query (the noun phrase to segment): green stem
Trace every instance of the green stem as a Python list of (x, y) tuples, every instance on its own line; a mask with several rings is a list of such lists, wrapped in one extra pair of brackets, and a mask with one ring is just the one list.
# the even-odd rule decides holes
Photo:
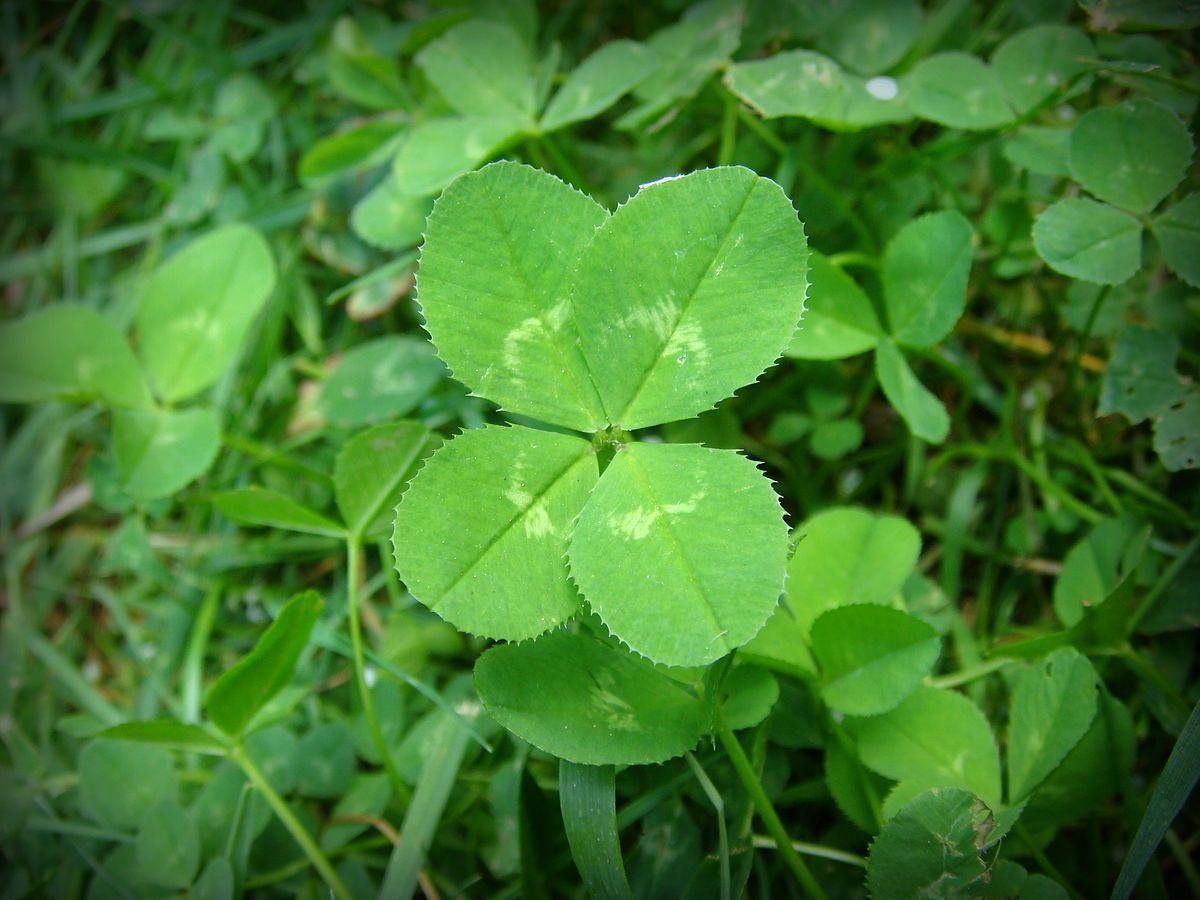
[(352, 900), (352, 895), (325, 855), (279, 794), (273, 788), (239, 743), (231, 751), (230, 756), (242, 769), (254, 787), (258, 790), (303, 851), (338, 900)]
[(1015, 662), (1012, 658), (996, 658), (949, 674), (931, 679), (930, 684), (935, 687), (943, 689), (957, 687), (993, 673)]
[(743, 786), (749, 795), (770, 836), (775, 840), (779, 852), (785, 863), (803, 887), (806, 893), (816, 900), (827, 900), (827, 896), (795, 848), (739, 741), (725, 720), (719, 705), (715, 709), (715, 722), (718, 736)]
[(411, 792), (398, 771), (379, 722), (365, 674), (365, 656), (359, 608), (358, 578), (361, 555), (361, 544), (358, 536), (351, 536), (347, 541), (347, 609), (354, 673), (361, 706), (377, 753), (394, 791), (407, 803), (411, 798)]

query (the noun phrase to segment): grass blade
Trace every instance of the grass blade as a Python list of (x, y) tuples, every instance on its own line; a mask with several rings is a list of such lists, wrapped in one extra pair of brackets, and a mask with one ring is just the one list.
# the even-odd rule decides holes
[(437, 748), (427, 759), (403, 822), (400, 839), (393, 849), (379, 896), (394, 899), (411, 897), (417, 887), (420, 870), (439, 824), (450, 792), (454, 785), (468, 742), (468, 732), (460, 727), (457, 719), (445, 713), (439, 713), (441, 719), (430, 738), (430, 746)]
[(1168, 759), (1133, 840), (1112, 893), (1113, 900), (1127, 900), (1133, 893), (1145, 868), (1174, 818), (1182, 808), (1200, 776), (1200, 704), (1196, 704)]
[(562, 760), (560, 764), (560, 804), (565, 828), (572, 855), (589, 894), (597, 900), (623, 900), (631, 895), (624, 868), (616, 819), (614, 767), (581, 765)]

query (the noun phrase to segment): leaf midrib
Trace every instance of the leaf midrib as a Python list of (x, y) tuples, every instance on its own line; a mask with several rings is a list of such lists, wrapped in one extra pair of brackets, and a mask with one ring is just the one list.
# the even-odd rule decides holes
[(467, 563), (446, 588), (441, 591), (439, 597), (427, 604), (429, 609), (435, 610), (482, 561), (508, 533), (533, 507), (553, 490), (555, 486), (579, 464), (587, 459), (587, 455), (591, 450), (591, 446), (581, 441), (582, 446), (579, 454), (571, 459), (569, 463), (551, 477), (544, 487), (535, 494), (531, 494), (529, 502), (520, 508), (484, 545), (473, 559)]
[(634, 456), (629, 456), (629, 465), (641, 494), (663, 513), (658, 520), (662, 523), (662, 530), (672, 545), (676, 555), (683, 563), (682, 567), (692, 590), (699, 597), (717, 632), (716, 639), (726, 651), (730, 649), (727, 637), (728, 629), (722, 625), (715, 607), (703, 587), (703, 582), (685, 551), (683, 545), (671, 524), (671, 515), (654, 492), (651, 482)]
[(643, 370), (633, 393), (619, 414), (610, 418), (614, 419), (624, 419), (640, 397), (645, 388), (650, 376), (662, 358), (662, 352), (673, 340), (682, 321), (701, 287), (705, 282), (717, 261), (722, 255), (730, 239), (739, 220), (743, 214), (750, 198), (760, 184), (756, 178), (748, 182), (748, 188), (736, 211), (730, 219), (726, 232), (717, 246), (709, 262), (696, 282), (686, 294), (686, 298), (680, 306), (669, 331), (648, 364)]

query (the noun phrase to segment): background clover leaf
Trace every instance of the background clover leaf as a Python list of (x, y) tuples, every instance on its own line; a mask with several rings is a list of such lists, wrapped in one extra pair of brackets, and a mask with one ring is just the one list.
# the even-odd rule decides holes
[(136, 320), (138, 347), (156, 391), (166, 402), (183, 400), (214, 384), (236, 356), (254, 318), (268, 299), (276, 284), (275, 262), (262, 235), (248, 226), (237, 224), (220, 227), (185, 246), (151, 274), (142, 292)]
[(1133, 213), (1148, 213), (1179, 184), (1192, 157), (1193, 147), (1190, 133), (1178, 116), (1159, 104), (1149, 100), (1137, 100), (1110, 107), (1098, 107), (1082, 115), (1072, 131), (1069, 158), (1072, 177), (1098, 199)]

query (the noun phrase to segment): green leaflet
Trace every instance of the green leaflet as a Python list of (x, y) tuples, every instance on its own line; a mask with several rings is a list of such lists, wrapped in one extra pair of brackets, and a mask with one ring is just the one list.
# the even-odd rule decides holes
[(397, 189), (406, 196), (425, 196), (435, 194), (460, 175), (469, 171), (495, 153), (509, 141), (515, 133), (512, 119), (484, 115), (434, 119), (421, 123), (409, 132), (393, 161), (393, 176)]
[(88, 308), (69, 304), (51, 306), (20, 320), (0, 326), (0, 402), (34, 403), (57, 399), (88, 401), (98, 400), (114, 407), (144, 408), (150, 406), (151, 398), (138, 363), (125, 339), (108, 318)]
[(318, 400), (319, 407), (328, 420), (337, 426), (355, 428), (385, 419), (406, 415), (419, 405), (443, 377), (444, 371), (427, 342), (413, 336), (391, 335), (360, 344), (347, 353), (321, 385)]
[(1178, 471), (1197, 468), (1200, 464), (1200, 391), (1193, 388), (1182, 399), (1165, 410), (1154, 426), (1153, 446), (1167, 471)]
[(870, 835), (879, 829), (879, 798), (886, 794), (887, 782), (869, 770), (838, 741), (834, 740), (826, 748), (824, 770), (826, 783), (837, 806), (858, 828)]
[(589, 604), (616, 636), (638, 653), (666, 666), (706, 665), (753, 638), (775, 608), (782, 588), (788, 548), (787, 530), (777, 496), (753, 462), (732, 451), (714, 450), (695, 445), (632, 443), (620, 448), (583, 509), (570, 544), (570, 572)]
[(221, 441), (220, 425), (216, 412), (207, 406), (178, 411), (154, 410), (117, 410), (114, 415), (113, 445), (118, 470), (128, 494), (139, 499), (149, 500), (170, 496), (207, 471), (216, 457)]
[(835, 17), (818, 35), (818, 47), (854, 72), (868, 76), (886, 71), (900, 61), (910, 49), (917, 38), (922, 25), (922, 9), (915, 0), (850, 0), (836, 5)]
[(214, 384), (235, 358), (253, 320), (275, 288), (276, 272), (270, 249), (260, 234), (247, 225), (225, 225), (189, 243), (154, 271), (145, 284), (135, 321), (139, 348), (159, 397), (167, 401), (181, 401)]
[(1135, 100), (1117, 106), (1092, 109), (1079, 118), (1072, 133), (1070, 145), (1070, 166), (1072, 177), (1097, 198), (1134, 213), (1148, 213), (1182, 180), (1192, 156), (1193, 147), (1191, 137), (1185, 125), (1174, 113), (1153, 101)]
[(428, 196), (410, 196), (401, 191), (393, 173), (389, 171), (381, 181), (355, 205), (351, 215), (351, 226), (357, 235), (374, 246), (389, 250), (398, 250), (414, 246), (420, 243), (434, 199)]
[(942, 443), (948, 435), (950, 423), (949, 416), (941, 402), (918, 379), (909, 366), (901, 350), (889, 339), (882, 339), (876, 349), (875, 366), (880, 385), (888, 400), (905, 421), (914, 435), (932, 443)]
[(1042, 833), (1080, 818), (1125, 788), (1136, 754), (1136, 737), (1132, 716), (1124, 705), (1102, 691), (1099, 695), (1097, 712), (1087, 732), (1045, 779), (1038, 785), (1021, 812), (1021, 823), (1034, 834)]
[(787, 347), (803, 312), (807, 281), (807, 241), (790, 202), (778, 185), (741, 167), (722, 167), (648, 184), (602, 224), (582, 260), (572, 296), (581, 345), (608, 422), (629, 430), (694, 416), (758, 377)]
[(1053, 601), (1055, 612), (1064, 626), (1070, 627), (1082, 620), (1086, 608), (1095, 607), (1102, 603), (1117, 586), (1123, 576), (1129, 572), (1141, 549), (1135, 537), (1142, 527), (1137, 521), (1129, 516), (1102, 520), (1092, 527), (1088, 534), (1071, 548), (1063, 559), (1062, 568), (1054, 584)]
[(805, 359), (838, 359), (858, 354), (874, 347), (883, 331), (871, 300), (855, 281), (820, 253), (812, 252), (809, 257), (809, 293), (807, 305), (800, 327), (785, 353), (791, 357)]
[(343, 16), (334, 25), (327, 60), (327, 74), (332, 87), (345, 98), (372, 109), (391, 110), (405, 107), (408, 96), (397, 62), (382, 55), (375, 50), (357, 23), (351, 17)]
[(882, 276), (889, 330), (896, 342), (910, 346), (928, 347), (943, 339), (962, 315), (965, 305), (967, 283), (971, 265), (973, 230), (969, 221), (957, 211), (944, 211), (924, 215), (905, 225), (889, 243), (883, 261)]
[(408, 483), (424, 460), (442, 441), (421, 423), (405, 421), (380, 425), (358, 434), (344, 445), (337, 457), (334, 472), (334, 486), (338, 506), (343, 518), (352, 534), (363, 536), (383, 532), (390, 523), (393, 512)]
[(644, 128), (656, 117), (667, 112), (672, 105), (696, 94), (704, 84), (730, 57), (739, 46), (743, 13), (741, 0), (709, 0), (691, 6), (679, 21), (659, 30), (648, 39), (647, 46), (654, 55), (657, 65), (650, 75), (638, 84), (633, 94), (640, 104), (617, 121), (618, 127), (633, 130)]
[(551, 131), (598, 115), (647, 77), (655, 69), (657, 62), (655, 54), (644, 45), (634, 41), (617, 40), (606, 44), (586, 58), (570, 74), (551, 100), (541, 117), (540, 127), (544, 131)]
[(509, 27), (493, 22), (471, 20), (453, 28), (421, 50), (415, 60), (429, 80), (455, 110), (463, 115), (502, 118), (519, 125), (531, 123), (534, 112), (534, 89), (533, 62), (525, 42)]
[(165, 799), (155, 804), (140, 822), (135, 847), (139, 878), (159, 887), (180, 889), (188, 886), (199, 868), (200, 860), (200, 840), (196, 825), (191, 815), (175, 800)]
[(1088, 60), (1097, 54), (1090, 39), (1080, 29), (1059, 25), (1037, 25), (1013, 34), (998, 46), (991, 59), (991, 63), (1013, 108), (1020, 114), (1024, 114), (1060, 91), (1075, 78), (1088, 70)]
[(912, 116), (904, 83), (888, 77), (868, 80), (845, 72), (836, 62), (818, 53), (807, 50), (792, 50), (763, 59), (737, 63), (729, 68), (725, 81), (729, 89), (766, 118), (796, 116), (811, 119), (830, 128), (853, 129), (909, 120)]
[(933, 668), (940, 650), (940, 637), (930, 625), (897, 609), (867, 604), (836, 608), (823, 613), (813, 624), (811, 630), (812, 651), (822, 675), (821, 695), (832, 709), (848, 715), (875, 715), (896, 707)]
[(475, 685), (488, 713), (503, 726), (540, 749), (571, 762), (589, 765), (660, 763), (692, 749), (706, 729), (707, 720), (702, 703), (679, 683), (658, 671), (649, 663), (583, 635), (556, 633), (540, 637), (532, 643), (497, 645), (482, 655), (475, 665)]
[(767, 717), (778, 700), (780, 692), (778, 680), (768, 670), (752, 665), (736, 665), (721, 684), (720, 697), (722, 712), (729, 727), (735, 731), (757, 726)]
[(297, 173), (303, 183), (315, 186), (355, 169), (364, 168), (382, 161), (389, 151), (393, 151), (403, 127), (401, 123), (387, 120), (372, 120), (323, 138), (306, 151), (299, 163)]
[(215, 493), (211, 498), (212, 505), (233, 521), (248, 525), (274, 528), (344, 539), (347, 530), (336, 521), (304, 505), (287, 495), (273, 490), (255, 486)]
[(949, 787), (930, 790), (913, 798), (886, 825), (872, 844), (868, 864), (867, 881), (871, 896), (877, 900), (914, 900), (932, 896), (964, 898), (984, 896), (988, 866), (980, 848), (985, 834), (990, 828), (990, 815), (968, 791)]
[(1006, 158), (1016, 166), (1027, 169), (1036, 174), (1058, 177), (1065, 177), (1069, 175), (1068, 160), (1070, 129), (1058, 127), (1026, 125), (1015, 132), (1004, 145), (1003, 151)]
[(1161, 213), (1153, 220), (1152, 229), (1168, 265), (1175, 274), (1193, 287), (1200, 287), (1200, 193), (1191, 193)]
[(496, 639), (521, 640), (538, 635), (573, 617), (579, 606), (578, 593), (568, 578), (565, 557), (572, 526), (599, 475), (592, 445), (575, 437), (518, 427), (489, 426), (463, 432), (436, 451), (410, 484), (397, 510), (393, 542), (397, 572), (415, 597), (460, 630)]
[(916, 64), (905, 78), (909, 107), (919, 116), (949, 127), (971, 130), (984, 130), (998, 127), (1012, 121), (1013, 113), (996, 72), (977, 57), (962, 52), (943, 52), (926, 57)]
[(845, 725), (864, 764), (884, 776), (922, 789), (936, 787), (959, 787), (975, 793), (991, 806), (998, 807), (1000, 799), (1000, 766), (998, 750), (988, 721), (978, 707), (962, 694), (921, 685), (905, 700), (887, 713), (865, 718), (848, 718)]
[(607, 214), (598, 204), (551, 175), (515, 163), (497, 162), (458, 180), (437, 200), (428, 223), (418, 276), (418, 295), (426, 327), (437, 350), (458, 380), (507, 409), (584, 431), (597, 431), (605, 422), (600, 400), (579, 346), (570, 298), (572, 269)]
[(109, 740), (146, 744), (192, 752), (223, 756), (227, 749), (224, 743), (199, 726), (172, 720), (148, 720), (124, 723), (105, 730), (98, 737)]
[(285, 605), (251, 651), (217, 680), (208, 693), (205, 704), (209, 719), (223, 731), (233, 736), (240, 736), (255, 715), (269, 700), (289, 683), (324, 604), (317, 592), (310, 590), (295, 596)]
[(898, 597), (903, 584), (915, 567), (921, 544), (919, 533), (907, 520), (895, 516), (879, 515), (857, 507), (842, 507), (826, 510), (813, 516), (797, 529), (797, 547), (789, 565), (788, 596), (802, 622), (811, 623), (825, 610), (857, 603), (887, 605)]
[(1097, 412), (1102, 416), (1118, 412), (1134, 423), (1159, 415), (1184, 397), (1187, 388), (1175, 369), (1181, 347), (1179, 340), (1175, 335), (1130, 324), (1120, 332), (1104, 375)]
[(921, 544), (919, 533), (908, 521), (894, 516), (881, 516), (856, 507), (836, 507), (814, 515), (795, 530), (794, 540), (796, 548), (787, 569), (786, 598), (759, 634), (741, 652), (782, 667), (787, 671), (814, 671), (808, 648), (810, 626), (826, 610), (857, 603), (888, 605), (899, 599), (901, 587), (915, 567)]
[(1024, 672), (1013, 691), (1007, 750), (1009, 803), (1016, 804), (1026, 798), (1054, 769), (1087, 732), (1096, 714), (1098, 677), (1090, 661), (1075, 649), (1067, 647), (1055, 651)]
[(1036, 251), (1053, 269), (1066, 275), (1099, 284), (1119, 284), (1129, 279), (1140, 268), (1142, 228), (1136, 218), (1111, 206), (1084, 198), (1068, 198), (1058, 201), (1044, 211), (1034, 223), (1033, 236)]
[(162, 747), (119, 740), (101, 739), (89, 742), (83, 749), (78, 759), (79, 801), (84, 811), (95, 820), (122, 829), (135, 829), (159, 800), (177, 798), (179, 787), (171, 753)]

